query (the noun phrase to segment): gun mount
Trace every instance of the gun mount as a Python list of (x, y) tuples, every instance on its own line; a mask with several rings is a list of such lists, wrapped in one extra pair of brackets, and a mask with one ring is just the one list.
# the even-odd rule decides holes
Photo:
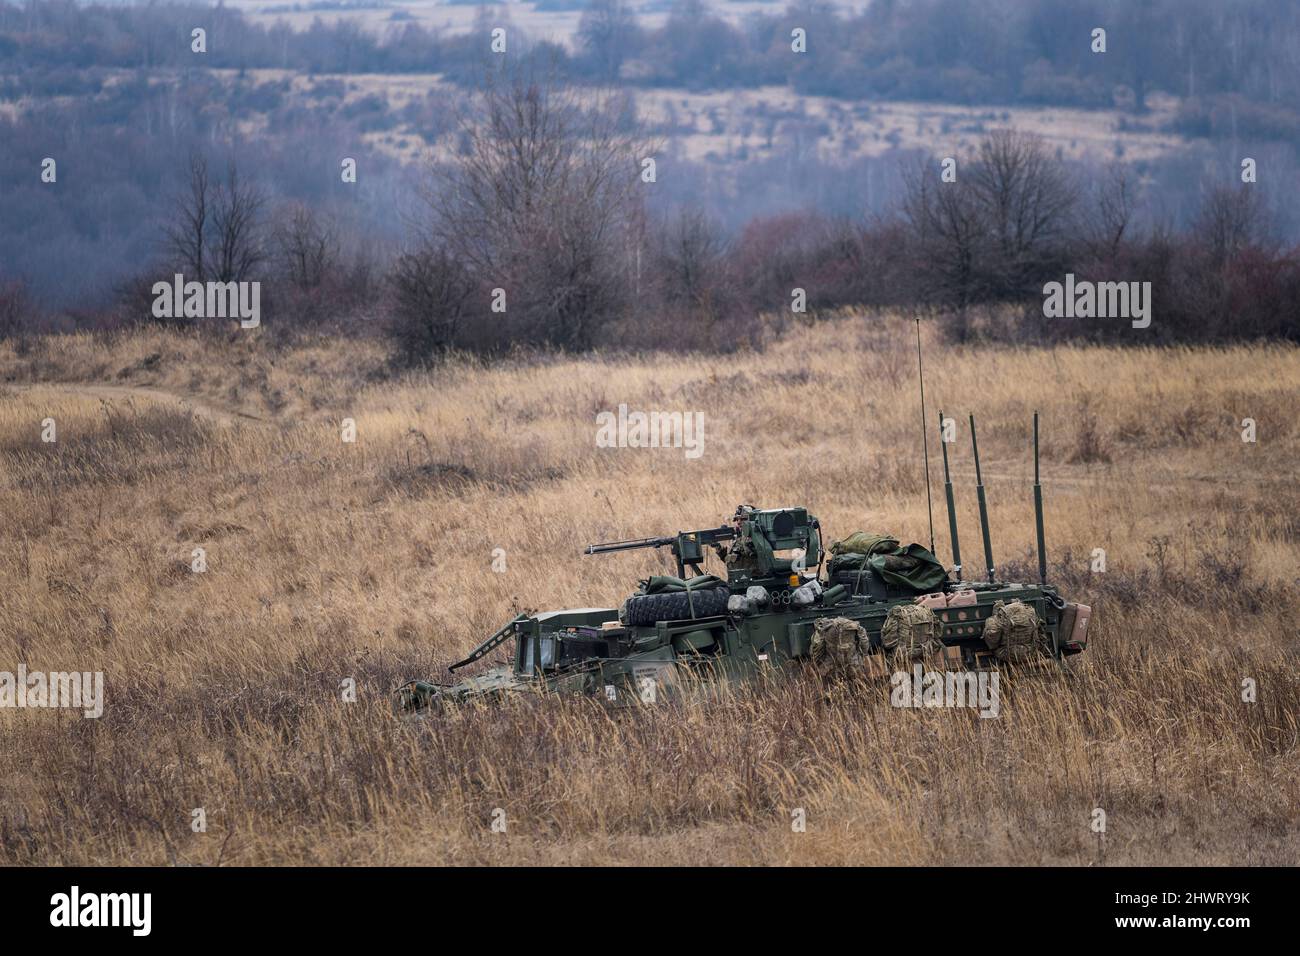
[[(700, 576), (706, 548), (713, 548), (718, 557), (727, 562), (729, 577), (751, 581), (789, 575), (821, 561), (820, 527), (818, 520), (803, 508), (761, 510), (748, 505), (740, 505), (729, 523), (713, 528), (681, 532), (671, 536), (650, 537), (588, 545), (583, 553), (589, 555), (644, 548), (670, 548), (676, 563), (678, 577), (683, 577), (687, 568)], [(790, 553), (790, 557), (780, 557), (782, 551)], [(735, 542), (729, 549), (725, 542)]]
[(722, 542), (732, 540), (736, 535), (735, 529), (725, 524), (717, 528), (683, 532), (673, 536), (652, 537), (594, 544), (587, 546), (583, 553), (587, 555), (595, 555), (644, 548), (670, 548), (676, 563), (678, 576), (684, 576), (687, 566), (696, 574), (701, 574), (700, 565), (705, 557), (704, 548), (710, 546), (722, 551)]

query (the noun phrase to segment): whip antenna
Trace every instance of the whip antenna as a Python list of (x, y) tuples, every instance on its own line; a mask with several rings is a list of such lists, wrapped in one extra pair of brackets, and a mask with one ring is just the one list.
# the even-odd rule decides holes
[(993, 582), (995, 578), (995, 571), (991, 549), (989, 525), (986, 496), (981, 474), (974, 416), (970, 415), (970, 422), (971, 433), (977, 480), (977, 495), (986, 565), (989, 582)]
[(954, 570), (957, 581), (962, 581), (962, 564), (955, 511), (953, 488), (950, 476), (947, 448), (943, 433), (944, 425), (944, 417), (941, 409), (939, 413), (941, 450), (943, 455), (945, 489), (952, 555), (954, 564)]
[(920, 329), (919, 324), (919, 316), (915, 317), (917, 339), (918, 369), (920, 388), (924, 465), (930, 540), (930, 550), (933, 554), (935, 548), (928, 451), (928, 438), (926, 424), (925, 402)]
[(1034, 442), (1034, 500), (1040, 584), (1046, 584), (1047, 563), (1045, 551), (1045, 542), (1042, 493), (1039, 470), (1039, 413), (1035, 410), (1033, 420)]

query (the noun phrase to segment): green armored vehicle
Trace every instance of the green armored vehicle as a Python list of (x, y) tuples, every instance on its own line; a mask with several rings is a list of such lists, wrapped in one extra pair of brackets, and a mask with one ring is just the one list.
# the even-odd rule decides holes
[[(434, 704), (533, 688), (598, 697), (615, 704), (655, 701), (828, 658), (853, 665), (883, 654), (885, 660), (956, 670), (980, 669), (1035, 659), (1058, 659), (1084, 651), (1090, 608), (1066, 601), (1047, 581), (1042, 544), (1041, 490), (1035, 475), (1040, 580), (1036, 585), (998, 581), (991, 559), (984, 488), (979, 478), (978, 493), (988, 575), (986, 582), (962, 582), (950, 476), (945, 479), (955, 567), (949, 572), (928, 549), (915, 544), (902, 547), (893, 537), (857, 532), (825, 549), (819, 520), (803, 507), (764, 509), (741, 505), (726, 524), (674, 535), (590, 545), (587, 555), (642, 548), (670, 548), (678, 574), (648, 578), (619, 608), (582, 608), (518, 615), (449, 669), (454, 672), (482, 660), (512, 641), (512, 661), (452, 685), (413, 680), (397, 690), (396, 706), (401, 712), (420, 711)], [(702, 564), (711, 549), (726, 567), (726, 578), (704, 573)]]

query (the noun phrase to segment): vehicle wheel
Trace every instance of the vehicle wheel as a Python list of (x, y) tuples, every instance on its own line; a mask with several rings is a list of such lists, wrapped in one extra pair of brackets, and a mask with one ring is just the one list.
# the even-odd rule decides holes
[(669, 592), (646, 595), (634, 595), (628, 598), (625, 604), (626, 623), (635, 626), (652, 624), (660, 621), (687, 620), (692, 618), (692, 606), (695, 618), (720, 615), (725, 612), (730, 589), (720, 587), (689, 592)]

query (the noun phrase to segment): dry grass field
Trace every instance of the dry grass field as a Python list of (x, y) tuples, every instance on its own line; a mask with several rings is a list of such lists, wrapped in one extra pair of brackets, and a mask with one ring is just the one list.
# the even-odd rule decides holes
[[(1009, 126), (1040, 136), (1055, 154), (1070, 160), (1108, 162), (1120, 157), (1132, 162), (1165, 158), (1188, 144), (1184, 137), (1164, 131), (1174, 119), (1180, 100), (1162, 93), (1149, 97), (1147, 114), (1140, 122), (1117, 111), (1048, 106), (991, 107), (900, 100), (848, 102), (833, 97), (798, 94), (785, 87), (769, 86), (749, 89), (702, 92), (671, 88), (646, 88), (631, 96), (638, 115), (653, 135), (661, 136), (679, 158), (711, 164), (722, 176), (734, 177), (737, 167), (770, 159), (795, 143), (801, 156), (832, 164), (880, 156), (891, 150), (919, 150), (958, 156), (974, 148), (991, 129)], [(320, 102), (320, 90), (341, 90), (339, 108), (378, 96), (394, 112), (432, 97), (459, 102), (461, 89), (438, 74), (302, 74), (287, 69), (211, 70), (231, 85), (239, 81), (261, 84), (288, 83), (298, 103)], [(396, 120), (391, 128), (368, 131), (361, 136), (371, 146), (406, 163), (453, 157), (457, 146), (454, 130), (427, 142), (431, 131), (417, 123)], [(267, 130), (268, 115), (256, 112), (240, 126), (245, 135), (255, 136)], [(106, 74), (109, 85), (132, 81), (135, 73), (123, 69)], [(171, 82), (163, 74), (153, 82)]]
[[(968, 568), (981, 563), (966, 412), (977, 413), (998, 564), (1027, 577), (1032, 564), (1031, 411), (1043, 412), (1047, 539), (1053, 577), (1068, 595), (1096, 606), (1090, 647), (1068, 673), (1008, 675), (998, 719), (963, 710), (894, 710), (882, 680), (827, 684), (811, 672), (714, 701), (609, 713), (598, 702), (531, 698), (408, 724), (390, 715), (390, 690), (405, 677), (433, 676), (521, 608), (613, 606), (666, 560), (655, 551), (580, 558), (583, 543), (715, 525), (740, 503), (809, 505), (833, 537), (864, 528), (927, 541), (911, 325), (902, 320), (846, 318), (786, 333), (757, 355), (550, 358), (486, 367), (463, 360), (395, 379), (376, 344), (323, 338), (273, 350), (258, 331), (224, 335), (155, 331), (0, 343), (0, 669), (104, 671), (107, 698), (100, 720), (56, 710), (0, 710), (0, 864), (220, 864), (299, 863), (1294, 864), (1300, 857), (1300, 685), (1296, 606), (1300, 598), (1300, 353), (1282, 345), (1192, 351), (1066, 347), (1025, 351), (927, 343), (927, 402), (964, 422), (952, 452)], [(596, 448), (596, 414), (623, 402), (634, 409), (705, 412), (705, 451)], [(807, 833), (791, 832), (792, 809), (807, 811)], [(1104, 836), (1088, 828), (1096, 807), (1108, 815)], [(1257, 421), (1258, 441), (1242, 442), (1242, 418)], [(940, 554), (947, 557), (946, 519), (936, 510)], [(1107, 571), (1089, 572), (1095, 548), (1106, 549)], [(489, 829), (494, 808), (506, 811), (507, 833)], [(208, 570), (193, 574), (190, 555), (201, 546)], [(56, 420), (57, 441), (41, 442), (44, 419)], [(194, 809), (204, 809), (208, 832), (191, 831)], [(492, 571), (493, 549), (505, 549), (506, 572)], [(357, 681), (357, 702), (341, 699), (346, 678)], [(356, 442), (340, 440), (346, 418), (355, 420)], [(1245, 678), (1256, 683), (1257, 701), (1242, 702)]]

